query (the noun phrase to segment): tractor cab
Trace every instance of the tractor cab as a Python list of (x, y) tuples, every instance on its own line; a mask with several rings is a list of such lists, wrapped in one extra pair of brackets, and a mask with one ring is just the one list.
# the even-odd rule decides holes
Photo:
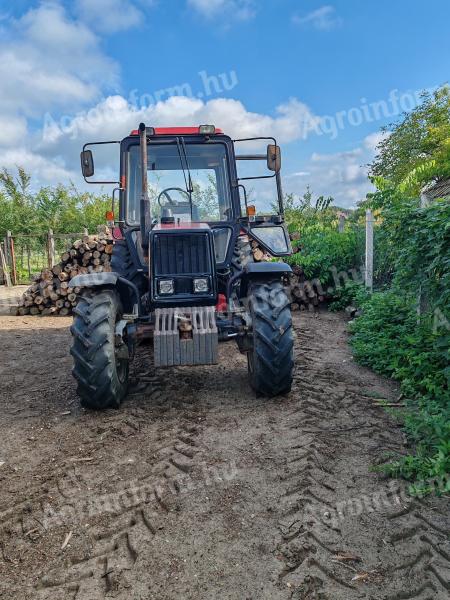
[[(155, 367), (217, 363), (217, 342), (235, 337), (240, 351), (247, 354), (251, 384), (257, 392), (269, 395), (288, 391), (292, 377), (292, 337), (289, 304), (283, 287), (291, 267), (276, 259), (291, 254), (290, 242), (283, 222), (283, 207), (280, 172), (282, 155), (275, 139), (262, 137), (234, 140), (212, 125), (174, 128), (147, 127), (143, 123), (120, 142), (99, 142), (85, 144), (81, 156), (82, 172), (87, 183), (115, 184), (112, 206), (107, 218), (116, 235), (111, 264), (113, 272), (80, 276), (70, 284), (84, 289), (80, 305), (99, 291), (113, 298), (115, 330), (112, 345), (117, 363), (130, 360), (142, 331), (150, 332), (153, 341)], [(94, 181), (94, 157), (91, 147), (108, 143), (120, 145), (120, 172), (117, 181)], [(113, 385), (93, 400), (75, 369), (82, 401), (88, 406), (101, 407), (119, 403), (126, 393), (127, 382)], [(270, 204), (259, 204), (254, 185), (262, 180), (273, 185)], [(240, 176), (240, 161), (253, 166), (257, 160), (265, 166), (265, 174)], [(265, 145), (265, 153), (236, 154), (240, 143), (258, 149)], [(272, 375), (266, 370), (274, 352), (276, 356)], [(268, 329), (269, 315), (273, 326)], [(279, 364), (281, 357), (286, 364)]]

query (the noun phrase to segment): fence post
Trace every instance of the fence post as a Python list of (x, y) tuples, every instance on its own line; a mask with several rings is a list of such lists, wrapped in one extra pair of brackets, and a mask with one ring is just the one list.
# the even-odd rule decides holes
[(10, 264), (12, 285), (17, 286), (17, 276), (16, 263), (14, 247), (14, 242), (11, 231), (7, 231), (6, 236), (6, 243), (8, 251)]
[(365, 285), (368, 290), (371, 291), (373, 290), (373, 216), (372, 211), (368, 209), (366, 212), (366, 240), (365, 263)]
[(55, 244), (54, 234), (52, 229), (48, 229), (47, 240), (47, 246), (48, 266), (50, 270), (53, 266), (54, 266), (56, 261)]
[(0, 266), (3, 273), (4, 279), (4, 280), (6, 287), (11, 287), (12, 285), (10, 276), (8, 270), (7, 262), (3, 250), (1, 242), (0, 245)]
[(340, 214), (339, 217), (338, 229), (339, 233), (343, 233), (344, 232), (345, 224), (345, 216), (342, 214)]

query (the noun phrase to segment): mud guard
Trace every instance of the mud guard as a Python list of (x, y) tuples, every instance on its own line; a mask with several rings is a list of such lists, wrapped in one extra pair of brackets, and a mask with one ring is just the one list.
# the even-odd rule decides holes
[(133, 306), (137, 303), (138, 311), (138, 316), (142, 316), (142, 308), (139, 290), (135, 284), (122, 277), (118, 273), (112, 272), (102, 273), (81, 274), (76, 276), (70, 280), (69, 285), (71, 288), (77, 287), (82, 288), (111, 287), (116, 288), (125, 309), (129, 311), (133, 311)]
[(267, 280), (280, 279), (284, 276), (287, 276), (292, 273), (291, 266), (283, 262), (251, 262), (245, 266), (242, 275), (241, 292), (244, 296), (247, 294), (248, 284), (250, 280), (258, 280), (262, 281)]

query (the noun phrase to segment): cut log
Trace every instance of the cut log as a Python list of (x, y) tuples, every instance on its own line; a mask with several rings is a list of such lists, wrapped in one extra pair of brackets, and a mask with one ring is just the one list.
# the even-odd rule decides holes
[(263, 260), (264, 256), (264, 252), (259, 248), (255, 248), (254, 250), (253, 248), (253, 254), (255, 261), (259, 262)]

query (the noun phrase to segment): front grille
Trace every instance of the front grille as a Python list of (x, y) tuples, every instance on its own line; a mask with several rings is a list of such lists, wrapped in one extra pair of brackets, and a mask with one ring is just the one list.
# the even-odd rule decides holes
[(211, 269), (209, 246), (209, 238), (207, 234), (201, 233), (189, 233), (185, 234), (157, 234), (154, 236), (153, 255), (153, 265), (154, 275), (159, 276), (180, 275), (210, 273)]

